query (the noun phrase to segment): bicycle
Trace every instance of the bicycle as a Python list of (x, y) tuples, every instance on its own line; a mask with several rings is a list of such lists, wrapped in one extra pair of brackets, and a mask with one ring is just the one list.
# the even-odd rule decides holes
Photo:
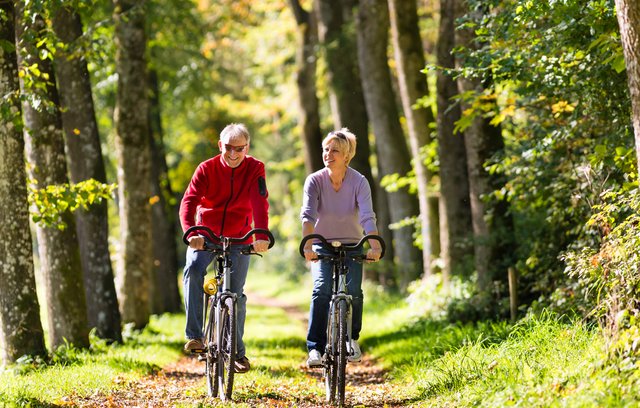
[(312, 239), (318, 240), (320, 245), (330, 253), (330, 255), (317, 254), (318, 260), (327, 260), (331, 262), (333, 272), (332, 295), (329, 305), (329, 311), (327, 329), (327, 343), (322, 357), (323, 377), (325, 383), (326, 401), (330, 403), (337, 402), (340, 407), (344, 405), (345, 394), (347, 357), (354, 354), (351, 344), (352, 324), (352, 297), (347, 293), (346, 280), (346, 275), (349, 270), (347, 263), (349, 259), (358, 262), (367, 261), (366, 255), (361, 253), (364, 243), (371, 239), (379, 241), (381, 248), (381, 259), (385, 254), (385, 245), (383, 240), (380, 236), (371, 234), (363, 236), (357, 244), (348, 244), (337, 241), (329, 242), (321, 234), (311, 234), (304, 237), (300, 243), (299, 252), (304, 257), (305, 244)]
[[(199, 354), (199, 359), (206, 360), (205, 371), (208, 395), (212, 397), (218, 396), (222, 401), (231, 400), (233, 387), (237, 340), (237, 322), (236, 313), (237, 295), (231, 291), (230, 277), (232, 264), (230, 256), (231, 245), (245, 243), (253, 234), (265, 234), (269, 240), (268, 248), (273, 247), (275, 240), (271, 232), (265, 229), (253, 229), (241, 238), (233, 238), (215, 235), (207, 226), (192, 226), (183, 234), (183, 241), (188, 245), (188, 237), (195, 231), (206, 232), (204, 250), (214, 253), (216, 262), (216, 273), (214, 277), (204, 282), (203, 323), (204, 342), (205, 348), (201, 350), (195, 350), (191, 352)], [(251, 250), (251, 245), (244, 244), (241, 249), (241, 254), (263, 256)]]

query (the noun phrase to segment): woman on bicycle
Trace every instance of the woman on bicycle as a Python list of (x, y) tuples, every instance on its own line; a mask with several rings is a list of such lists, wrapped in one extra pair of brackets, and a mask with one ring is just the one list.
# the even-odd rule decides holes
[[(222, 130), (218, 144), (220, 154), (201, 163), (196, 170), (184, 194), (180, 207), (180, 220), (184, 231), (195, 225), (204, 225), (213, 230), (216, 234), (228, 237), (243, 237), (252, 227), (252, 223), (257, 228), (268, 229), (268, 194), (265, 179), (265, 168), (262, 162), (248, 155), (250, 136), (245, 126), (241, 124), (230, 124)], [(202, 328), (203, 324), (203, 284), (206, 269), (213, 259), (213, 255), (207, 251), (202, 251), (204, 244), (204, 238), (196, 234), (188, 238), (189, 243), (183, 275), (186, 316), (186, 336), (188, 340), (184, 347), (185, 351), (191, 351), (204, 349)], [(243, 292), (249, 265), (249, 256), (241, 254), (239, 248), (232, 250), (231, 290), (238, 295), (237, 312), (237, 353), (234, 371), (241, 373), (250, 370), (250, 364), (245, 354), (245, 348), (242, 340), (246, 313), (246, 297)], [(265, 252), (268, 248), (268, 242), (264, 236), (257, 236), (253, 245), (255, 252)]]
[[(309, 175), (305, 180), (303, 202), (301, 210), (302, 232), (303, 237), (313, 233), (321, 234), (330, 241), (338, 240), (343, 243), (356, 243), (366, 234), (377, 234), (376, 217), (372, 206), (371, 187), (364, 176), (348, 165), (356, 152), (356, 137), (346, 127), (341, 130), (330, 132), (322, 142), (324, 168)], [(313, 367), (322, 365), (321, 357), (326, 344), (327, 319), (332, 287), (332, 266), (329, 261), (317, 261), (317, 253), (322, 253), (322, 249), (309, 241), (304, 249), (305, 258), (312, 263), (311, 268), (313, 284), (307, 340), (308, 355), (307, 366)], [(351, 347), (355, 353), (348, 359), (355, 362), (361, 360), (361, 352), (357, 342), (362, 325), (363, 299), (362, 284), (362, 264), (350, 260), (349, 271), (347, 275), (347, 289), (352, 298), (353, 317)], [(371, 240), (367, 258), (376, 262), (380, 257), (381, 249), (378, 242)]]

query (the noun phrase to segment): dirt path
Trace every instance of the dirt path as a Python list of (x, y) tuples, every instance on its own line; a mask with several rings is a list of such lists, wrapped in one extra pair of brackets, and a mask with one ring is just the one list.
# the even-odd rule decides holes
[[(219, 401), (202, 394), (204, 379), (204, 364), (191, 356), (185, 356), (177, 362), (167, 366), (154, 375), (147, 376), (109, 395), (99, 394), (88, 397), (69, 398), (70, 405), (85, 407), (106, 407), (110, 408), (131, 407), (210, 406), (223, 406)], [(365, 352), (362, 363), (348, 365), (347, 404), (351, 406), (364, 407), (394, 407), (407, 406), (403, 401), (394, 400), (392, 387), (385, 382), (385, 372)], [(258, 407), (270, 406), (287, 407), (324, 407), (322, 397), (316, 401), (250, 400), (242, 401), (243, 406)], [(296, 319), (306, 321), (308, 315), (296, 307), (271, 299), (252, 294), (251, 298), (252, 304), (280, 308)], [(306, 373), (310, 380), (322, 385), (321, 370), (308, 368), (302, 363), (299, 368)]]

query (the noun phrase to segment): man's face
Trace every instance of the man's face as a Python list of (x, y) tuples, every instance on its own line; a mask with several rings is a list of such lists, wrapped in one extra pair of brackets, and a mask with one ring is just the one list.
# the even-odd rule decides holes
[(249, 145), (244, 137), (237, 137), (233, 138), (229, 137), (223, 137), (218, 143), (223, 159), (229, 167), (234, 168), (238, 167), (244, 159), (249, 149)]

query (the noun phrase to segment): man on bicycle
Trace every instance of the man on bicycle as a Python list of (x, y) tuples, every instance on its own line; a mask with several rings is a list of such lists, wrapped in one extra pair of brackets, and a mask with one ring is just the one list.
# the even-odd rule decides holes
[[(201, 163), (197, 168), (183, 196), (180, 207), (180, 218), (183, 231), (195, 225), (203, 225), (209, 227), (214, 233), (228, 237), (243, 237), (252, 227), (268, 229), (268, 193), (266, 185), (264, 164), (248, 154), (250, 138), (247, 128), (242, 124), (230, 124), (222, 130), (218, 143), (220, 154)], [(204, 350), (202, 327), (203, 323), (203, 283), (207, 268), (213, 259), (213, 254), (204, 250), (204, 238), (199, 235), (193, 235), (188, 238), (189, 242), (183, 276), (186, 317), (186, 336), (188, 340), (184, 347), (185, 351)], [(232, 248), (231, 290), (237, 294), (237, 356), (234, 370), (239, 373), (247, 372), (251, 367), (245, 352), (243, 337), (246, 312), (246, 297), (243, 291), (248, 271), (249, 256), (241, 254), (238, 248)], [(252, 245), (256, 252), (265, 252), (268, 248), (266, 237), (258, 235)]]

